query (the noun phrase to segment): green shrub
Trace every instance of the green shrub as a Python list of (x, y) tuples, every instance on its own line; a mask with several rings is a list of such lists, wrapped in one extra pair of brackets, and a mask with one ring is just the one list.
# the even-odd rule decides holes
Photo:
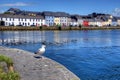
[[(0, 64), (0, 80), (20, 80), (20, 78), (19, 74), (13, 71), (4, 72), (3, 68)], [(0, 55), (0, 62), (5, 62), (6, 63), (8, 68), (11, 66), (13, 66), (13, 62), (12, 59), (6, 56), (2, 55)]]
[(42, 27), (42, 26), (40, 26), (39, 28), (41, 31)]
[(0, 74), (0, 80), (20, 80), (20, 77), (18, 73), (14, 72), (9, 72), (7, 73), (3, 72), (1, 73)]
[(61, 30), (61, 26), (60, 27), (59, 25), (58, 30)]
[(13, 65), (13, 63), (12, 59), (6, 56), (2, 55), (0, 55), (0, 62), (6, 62), (8, 66)]

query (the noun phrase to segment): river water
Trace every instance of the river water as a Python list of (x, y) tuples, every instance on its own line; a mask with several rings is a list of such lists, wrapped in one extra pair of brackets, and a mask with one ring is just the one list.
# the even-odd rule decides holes
[(86, 31), (6, 31), (0, 32), (0, 45), (9, 47), (23, 49), (31, 52), (35, 52), (41, 45), (42, 42), (45, 42), (47, 47), (46, 46), (46, 51), (44, 55), (45, 56), (50, 58), (62, 64), (74, 73), (83, 80), (120, 80), (120, 30), (90, 30)]

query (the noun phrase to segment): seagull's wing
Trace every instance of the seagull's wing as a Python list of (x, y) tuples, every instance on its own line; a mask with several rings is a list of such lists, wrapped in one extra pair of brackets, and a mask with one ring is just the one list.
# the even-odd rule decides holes
[(44, 48), (40, 48), (37, 52), (37, 54), (41, 55), (42, 54), (46, 51), (45, 50)]

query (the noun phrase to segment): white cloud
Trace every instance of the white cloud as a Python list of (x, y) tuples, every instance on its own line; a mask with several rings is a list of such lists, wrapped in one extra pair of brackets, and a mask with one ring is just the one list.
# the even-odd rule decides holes
[(115, 16), (120, 16), (120, 8), (115, 8), (112, 14)]
[(10, 7), (19, 6), (28, 6), (32, 4), (20, 2), (16, 2), (18, 3), (13, 3), (1, 4), (0, 6), (6, 7)]

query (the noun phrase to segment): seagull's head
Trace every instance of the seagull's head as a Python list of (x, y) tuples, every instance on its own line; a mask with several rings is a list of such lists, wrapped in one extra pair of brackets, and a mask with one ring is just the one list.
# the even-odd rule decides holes
[(43, 44), (42, 43), (42, 47), (45, 48), (47, 46)]
[(45, 48), (46, 46), (45, 42), (42, 42), (42, 48)]

